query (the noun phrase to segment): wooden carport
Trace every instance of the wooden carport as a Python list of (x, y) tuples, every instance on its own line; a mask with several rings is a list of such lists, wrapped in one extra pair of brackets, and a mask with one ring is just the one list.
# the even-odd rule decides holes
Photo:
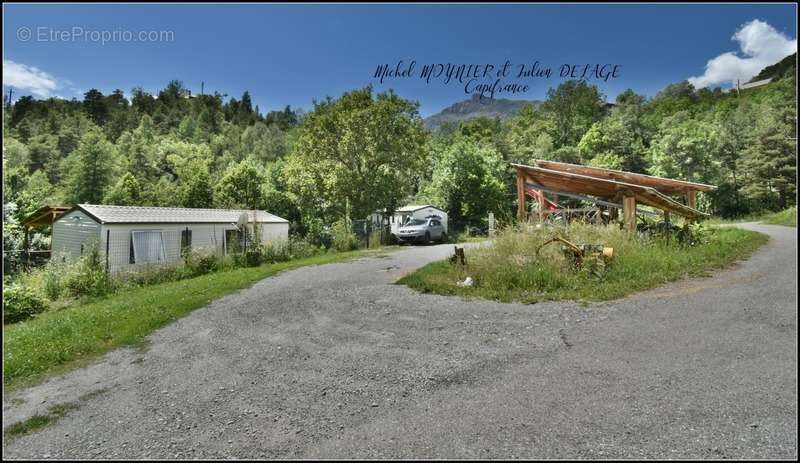
[[(663, 178), (641, 174), (544, 160), (536, 160), (533, 165), (511, 164), (516, 171), (518, 204), (518, 219), (526, 220), (527, 216), (525, 204), (526, 190), (536, 189), (553, 193), (588, 195), (620, 207), (623, 211), (624, 222), (629, 229), (634, 230), (636, 226), (636, 204), (641, 203), (661, 210), (666, 214), (672, 213), (693, 220), (709, 216), (696, 209), (696, 192), (701, 191), (711, 191), (717, 187), (710, 185)], [(674, 196), (685, 196), (686, 204), (677, 201)]]
[(30, 230), (48, 226), (52, 226), (53, 221), (59, 216), (71, 208), (64, 206), (59, 206), (45, 205), (23, 219), (19, 224), (23, 227), (24, 235), (23, 252), (26, 263), (30, 263), (32, 253), (37, 253), (44, 258), (49, 257), (51, 251), (30, 251)]

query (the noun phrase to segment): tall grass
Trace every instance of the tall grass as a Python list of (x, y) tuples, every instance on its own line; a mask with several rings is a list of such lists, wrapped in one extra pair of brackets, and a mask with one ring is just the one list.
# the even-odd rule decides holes
[[(703, 275), (707, 270), (726, 265), (749, 254), (768, 239), (765, 235), (734, 228), (707, 229), (697, 238), (698, 244), (691, 246), (679, 243), (676, 239), (648, 238), (635, 235), (611, 226), (604, 227), (575, 224), (567, 227), (540, 229), (523, 232), (514, 228), (499, 233), (491, 246), (467, 250), (467, 264), (463, 266), (445, 261), (430, 264), (397, 282), (425, 292), (531, 303), (548, 300), (567, 299), (593, 301), (613, 299), (687, 276)], [(537, 256), (536, 249), (554, 235), (559, 235), (576, 244), (600, 244), (614, 248), (614, 257), (607, 267), (594, 267), (589, 260), (580, 268), (576, 268), (557, 244), (546, 245)], [(463, 287), (456, 284), (469, 276), (476, 282), (470, 287)]]
[(769, 214), (763, 218), (763, 222), (768, 224), (789, 226), (793, 227), (797, 227), (797, 208), (798, 207), (794, 206), (779, 212)]

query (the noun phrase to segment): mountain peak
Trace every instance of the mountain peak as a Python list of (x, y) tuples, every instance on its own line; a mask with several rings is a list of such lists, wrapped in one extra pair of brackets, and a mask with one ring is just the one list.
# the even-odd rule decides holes
[(540, 105), (542, 101), (534, 100), (486, 99), (488, 98), (481, 99), (478, 94), (473, 94), (470, 98), (453, 104), (439, 112), (424, 119), (425, 126), (432, 130), (437, 128), (446, 123), (456, 123), (478, 117), (488, 117), (492, 118), (499, 117), (502, 121), (516, 116), (521, 108), (527, 104)]

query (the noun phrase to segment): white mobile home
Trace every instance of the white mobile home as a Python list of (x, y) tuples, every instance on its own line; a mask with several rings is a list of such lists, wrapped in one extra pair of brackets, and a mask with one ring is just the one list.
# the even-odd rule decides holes
[(424, 219), (431, 216), (437, 216), (441, 221), (446, 233), (448, 229), (448, 214), (443, 210), (431, 205), (407, 205), (396, 210), (394, 214), (387, 217), (385, 210), (381, 211), (377, 211), (370, 217), (374, 227), (384, 225), (388, 222), (392, 234), (396, 235), (399, 228), (410, 219)]
[(245, 210), (145, 207), (78, 204), (53, 221), (51, 247), (54, 254), (62, 253), (73, 258), (79, 256), (91, 246), (96, 246), (107, 261), (110, 272), (133, 269), (143, 264), (154, 264), (178, 261), (184, 248), (212, 250), (223, 253), (235, 252), (244, 235), (238, 224), (246, 213), (248, 230), (260, 229), (262, 242), (287, 240), (289, 224), (287, 220), (261, 210)]

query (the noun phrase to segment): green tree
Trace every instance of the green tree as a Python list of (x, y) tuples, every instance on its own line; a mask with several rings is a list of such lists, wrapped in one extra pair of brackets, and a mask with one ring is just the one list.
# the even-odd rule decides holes
[(54, 189), (44, 171), (37, 169), (28, 179), (24, 188), (19, 195), (16, 202), (17, 203), (16, 216), (20, 220), (28, 216), (42, 206), (48, 203), (53, 199)]
[(391, 91), (373, 96), (371, 86), (346, 93), (336, 100), (329, 99), (315, 105), (314, 111), (307, 116), (299, 131), (285, 170), (290, 191), (298, 195), (302, 204), (331, 217), (345, 215), (348, 205), (354, 217), (365, 217), (376, 209), (392, 206), (413, 192), (415, 176), (424, 163), (426, 134), (417, 111), (417, 104), (399, 97)]
[(229, 168), (216, 187), (216, 198), (219, 204), (224, 207), (251, 209), (258, 209), (263, 207), (264, 199), (264, 188), (266, 180), (263, 172), (256, 166), (249, 161), (245, 160)]
[(117, 160), (115, 154), (115, 147), (107, 141), (101, 130), (94, 128), (85, 134), (78, 147), (67, 160), (65, 186), (68, 200), (73, 203), (97, 203), (101, 202), (117, 168)]
[(214, 204), (214, 199), (212, 183), (207, 169), (199, 169), (190, 176), (183, 180), (183, 188), (181, 196), (182, 207), (199, 208), (211, 208)]
[(555, 89), (549, 88), (546, 99), (541, 108), (551, 116), (554, 124), (553, 141), (556, 148), (568, 145), (573, 146), (577, 145), (583, 135), (592, 125), (603, 117), (605, 112), (604, 105), (604, 97), (597, 87), (589, 84), (584, 81), (576, 81), (572, 80), (564, 82)]
[(759, 115), (751, 142), (745, 149), (739, 164), (739, 170), (744, 172), (741, 191), (749, 199), (774, 210), (783, 209), (796, 203), (796, 118), (796, 112), (776, 110), (764, 107)]
[(8, 137), (3, 137), (3, 152), (4, 170), (10, 168), (23, 168), (26, 172), (29, 170), (31, 159), (28, 147), (16, 139), (10, 136)]
[(419, 197), (447, 210), (451, 221), (467, 221), (471, 223), (480, 223), (487, 219), (488, 213), (492, 212), (501, 217), (507, 215), (509, 205), (506, 200), (506, 165), (499, 153), (488, 144), (479, 145), (461, 139), (448, 147), (434, 162), (433, 176), (422, 191)]
[(653, 140), (648, 154), (650, 163), (650, 173), (659, 176), (699, 182), (709, 182), (716, 178), (719, 167), (719, 163), (717, 154), (719, 149), (719, 131), (716, 125), (703, 120), (694, 119), (688, 111), (682, 111), (665, 119), (662, 123), (659, 132)]
[(262, 122), (258, 122), (246, 128), (242, 134), (241, 138), (242, 150), (254, 159), (261, 163), (267, 163), (285, 157), (289, 149), (287, 133), (280, 129), (277, 124), (269, 125)]
[(552, 119), (544, 112), (529, 104), (522, 107), (518, 115), (509, 122), (508, 137), (508, 145), (511, 152), (510, 160), (517, 163), (530, 164), (537, 159), (550, 160), (554, 149), (554, 140), (551, 134), (555, 132), (555, 126)]
[(109, 190), (104, 199), (104, 204), (119, 205), (142, 205), (141, 200), (141, 187), (135, 176), (128, 172)]
[(84, 94), (83, 106), (86, 113), (95, 123), (101, 126), (105, 124), (109, 117), (110, 113), (107, 101), (102, 93), (96, 89), (91, 89)]

